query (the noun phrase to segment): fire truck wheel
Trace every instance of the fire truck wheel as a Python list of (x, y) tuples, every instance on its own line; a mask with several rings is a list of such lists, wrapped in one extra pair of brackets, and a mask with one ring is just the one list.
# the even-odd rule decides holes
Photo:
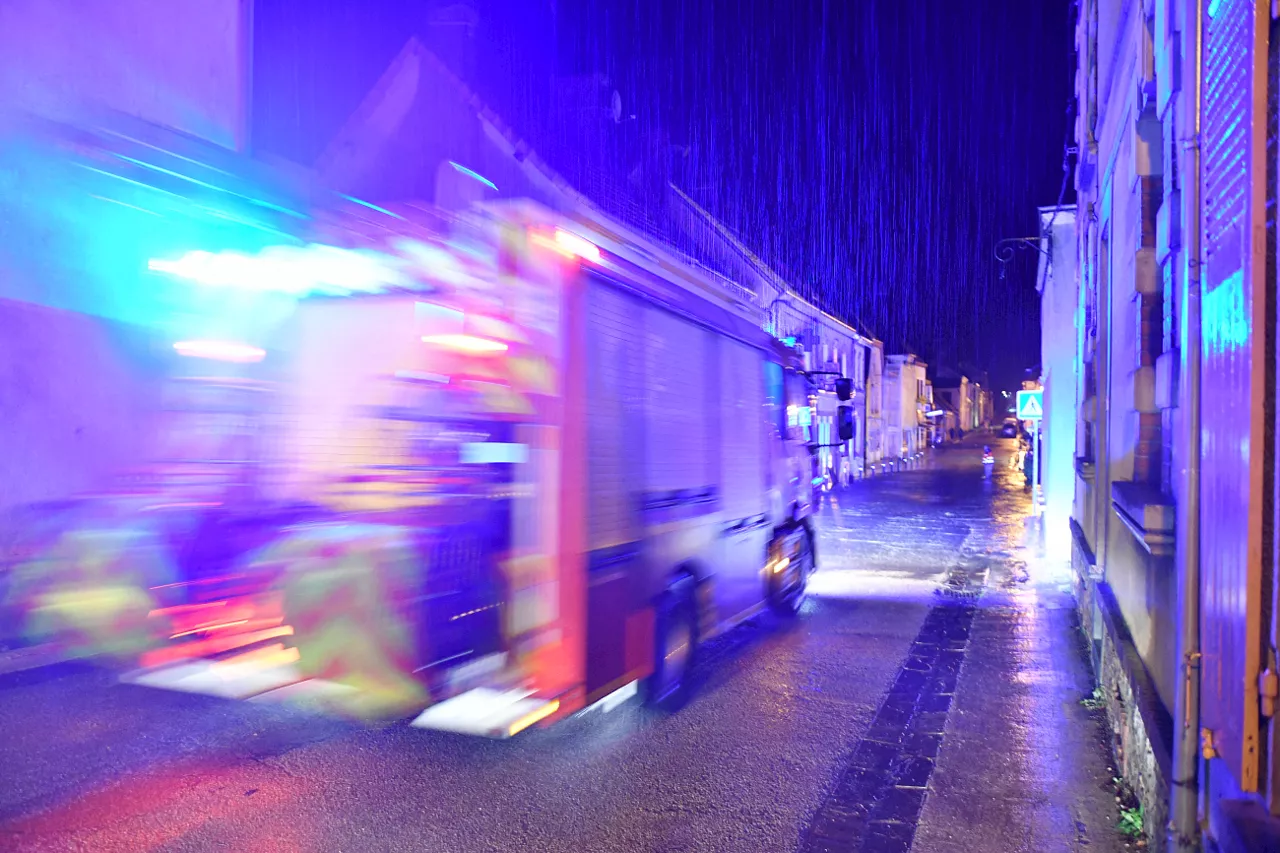
[(656, 614), (654, 671), (646, 683), (646, 697), (651, 706), (673, 708), (687, 697), (689, 683), (688, 674), (693, 660), (697, 642), (697, 623), (695, 601), (695, 581), (687, 575), (682, 575), (672, 581), (659, 600)]
[(799, 550), (794, 556), (789, 559), (785, 568), (781, 571), (770, 575), (769, 605), (775, 613), (785, 618), (793, 618), (798, 615), (807, 596), (807, 580), (816, 568), (816, 553), (812, 531), (803, 523), (796, 532), (802, 533)]

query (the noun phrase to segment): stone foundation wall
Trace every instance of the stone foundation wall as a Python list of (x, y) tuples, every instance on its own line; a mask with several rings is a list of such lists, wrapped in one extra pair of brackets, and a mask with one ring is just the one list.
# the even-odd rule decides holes
[(1161, 726), (1158, 720), (1149, 721), (1143, 711), (1143, 687), (1130, 677), (1124, 662), (1125, 652), (1123, 639), (1118, 640), (1112, 631), (1104, 631), (1101, 652), (1101, 666), (1097, 674), (1106, 704), (1107, 717), (1113, 733), (1113, 748), (1117, 762), (1118, 774), (1135, 794), (1142, 807), (1151, 850), (1160, 851), (1164, 849), (1165, 829), (1168, 821), (1171, 760), (1168, 741), (1156, 730)]
[(1074, 586), (1082, 629), (1091, 642), (1095, 675), (1112, 733), (1112, 748), (1116, 760), (1117, 774), (1133, 792), (1142, 806), (1148, 849), (1160, 853), (1165, 849), (1165, 832), (1169, 815), (1169, 794), (1172, 769), (1172, 718), (1160, 699), (1120, 614), (1115, 598), (1107, 584), (1096, 577), (1092, 552), (1077, 534), (1073, 550)]

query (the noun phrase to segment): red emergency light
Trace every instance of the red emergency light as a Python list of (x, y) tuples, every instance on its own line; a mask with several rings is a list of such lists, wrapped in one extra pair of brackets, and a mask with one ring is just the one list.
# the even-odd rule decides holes
[(585, 238), (566, 230), (557, 228), (552, 237), (538, 232), (531, 233), (531, 240), (544, 247), (570, 258), (579, 258), (594, 262), (599, 262), (602, 256), (599, 247)]
[(199, 340), (178, 342), (172, 346), (180, 356), (236, 363), (258, 363), (265, 357), (265, 351), (260, 348), (238, 343), (218, 341)]

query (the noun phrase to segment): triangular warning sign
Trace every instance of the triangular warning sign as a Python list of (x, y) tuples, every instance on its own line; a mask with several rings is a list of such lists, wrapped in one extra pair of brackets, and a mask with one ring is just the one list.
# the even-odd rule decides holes
[(1023, 401), (1019, 413), (1020, 419), (1028, 420), (1041, 418), (1043, 414), (1041, 402), (1038, 395), (1028, 395)]

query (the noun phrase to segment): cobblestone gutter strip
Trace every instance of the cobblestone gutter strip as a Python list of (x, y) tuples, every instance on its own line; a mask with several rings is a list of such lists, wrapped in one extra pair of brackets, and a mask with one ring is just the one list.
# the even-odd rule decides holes
[(799, 853), (904, 853), (911, 848), (928, 784), (942, 742), (960, 668), (968, 650), (971, 627), (977, 611), (976, 599), (986, 584), (987, 570), (962, 557), (961, 566), (951, 570), (939, 592), (940, 603), (931, 608), (870, 728), (855, 747), (833, 791), (818, 810), (801, 840)]

